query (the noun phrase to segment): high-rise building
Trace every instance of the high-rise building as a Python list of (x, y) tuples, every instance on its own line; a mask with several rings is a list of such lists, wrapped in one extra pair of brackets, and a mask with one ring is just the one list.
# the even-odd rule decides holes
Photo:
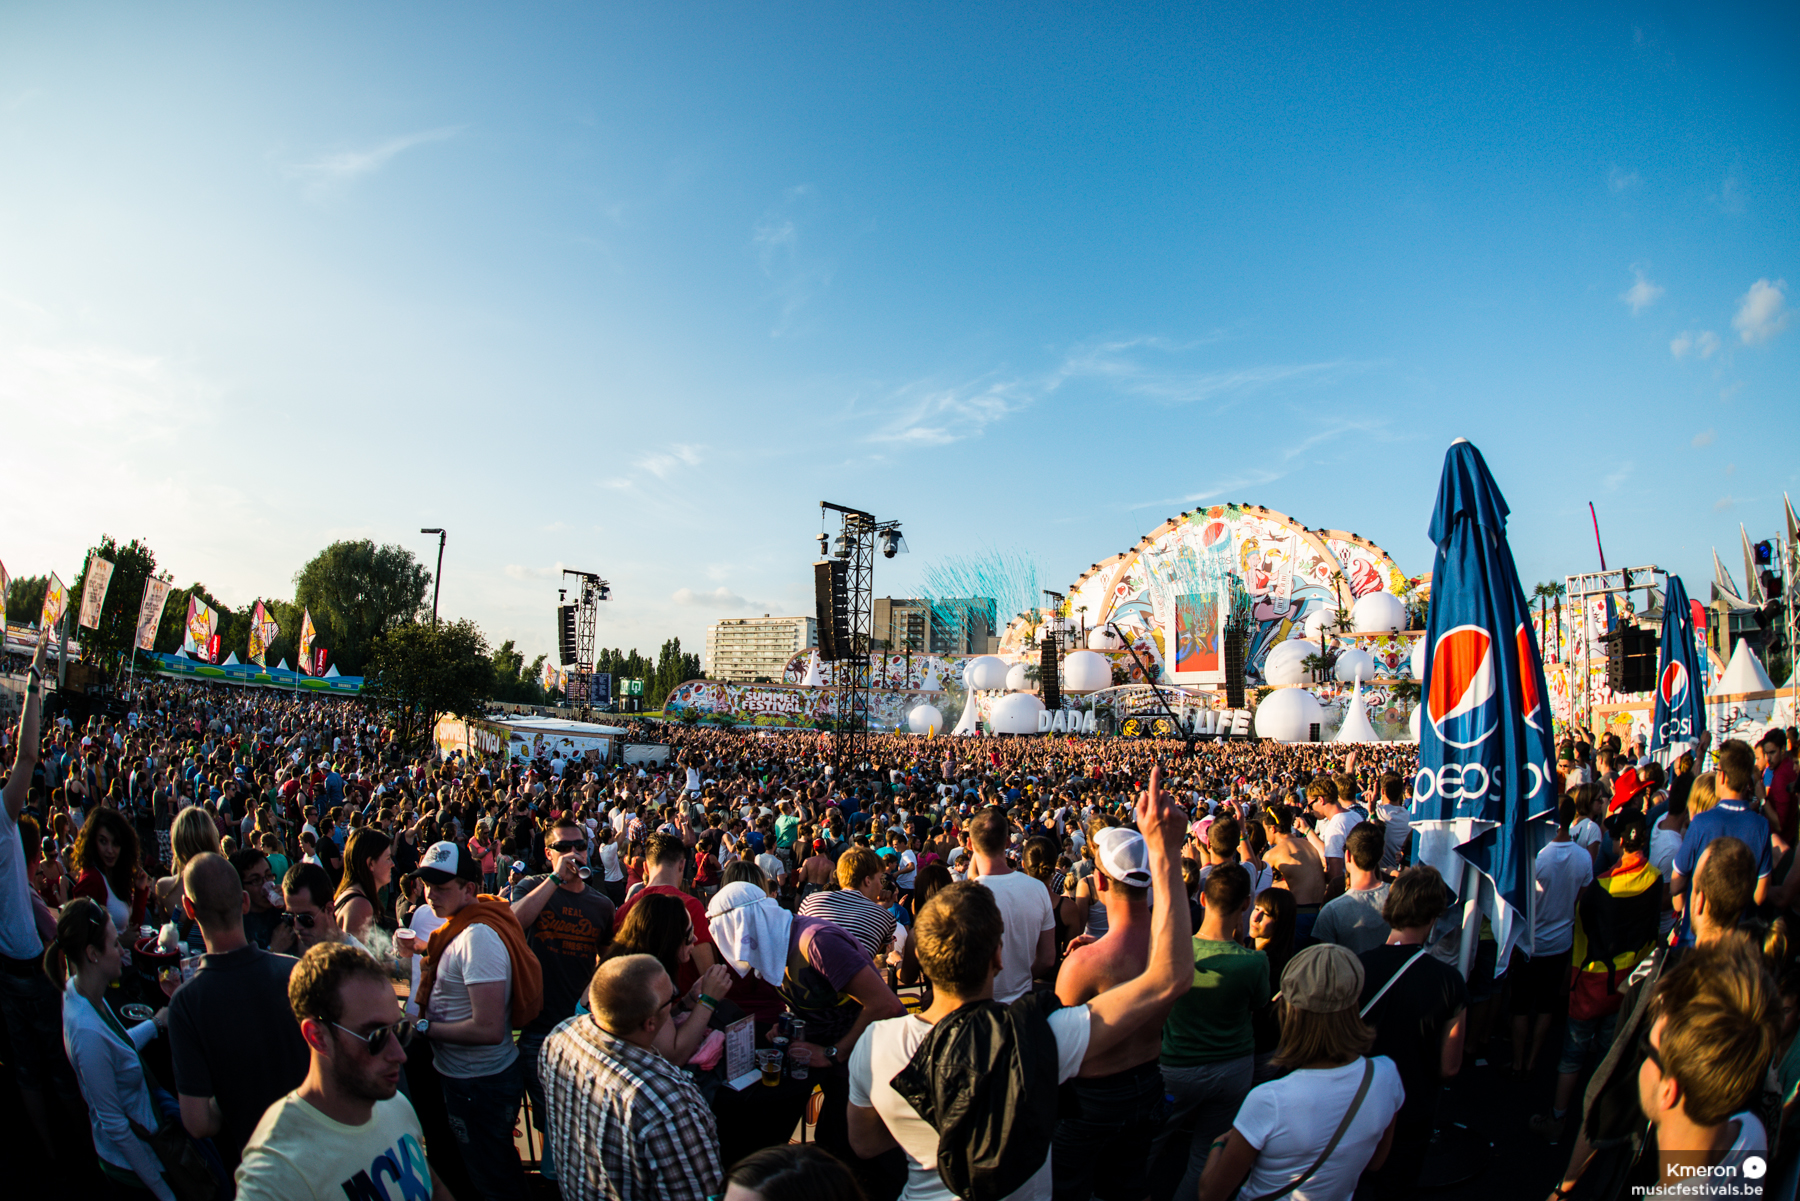
[(709, 679), (738, 682), (781, 682), (787, 661), (796, 653), (818, 645), (817, 624), (815, 617), (803, 616), (776, 618), (766, 614), (761, 618), (724, 619), (708, 627), (704, 651), (703, 669)]
[(874, 599), (873, 637), (893, 652), (912, 651), (959, 655), (991, 653), (997, 649), (999, 633), (996, 623), (996, 602), (990, 598), (961, 598), (933, 601), (917, 598), (883, 598)]

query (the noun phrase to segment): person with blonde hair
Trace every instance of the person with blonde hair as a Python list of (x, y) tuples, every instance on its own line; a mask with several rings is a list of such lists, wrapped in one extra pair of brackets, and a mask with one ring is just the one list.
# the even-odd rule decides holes
[(182, 929), (185, 938), (191, 924), (183, 909), (182, 902), (185, 898), (182, 883), (183, 870), (190, 860), (204, 853), (222, 854), (222, 845), (217, 825), (205, 811), (197, 806), (190, 806), (176, 815), (170, 833), (172, 857), (171, 874), (155, 883), (155, 898), (159, 914)]
[(1282, 975), (1282, 1033), (1274, 1063), (1290, 1073), (1249, 1091), (1229, 1131), (1213, 1142), (1200, 1184), (1199, 1201), (1221, 1201), (1238, 1194), (1249, 1197), (1290, 1196), (1296, 1201), (1348, 1201), (1365, 1169), (1380, 1167), (1388, 1157), (1404, 1092), (1396, 1065), (1385, 1056), (1367, 1056), (1376, 1034), (1362, 1019), (1358, 1006), (1364, 983), (1363, 965), (1349, 949), (1335, 944), (1314, 944), (1295, 955)]

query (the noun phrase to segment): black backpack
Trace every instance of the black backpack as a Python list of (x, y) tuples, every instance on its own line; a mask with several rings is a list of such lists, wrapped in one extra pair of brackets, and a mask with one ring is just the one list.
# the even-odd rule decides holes
[(964, 1201), (999, 1201), (1024, 1186), (1047, 1163), (1057, 1119), (1059, 1088), (1057, 1046), (1046, 1017), (1061, 1006), (1053, 991), (1027, 994), (1008, 1006), (988, 1000), (969, 1003), (937, 1023), (903, 1070), (892, 1079), (892, 1086), (939, 1135), (937, 1166), (944, 1185)]

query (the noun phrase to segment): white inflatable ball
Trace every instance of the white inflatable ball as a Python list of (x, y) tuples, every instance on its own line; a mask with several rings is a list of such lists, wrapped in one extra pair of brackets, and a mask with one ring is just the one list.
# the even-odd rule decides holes
[(1416, 641), (1411, 654), (1410, 665), (1412, 680), (1423, 681), (1425, 677), (1426, 640), (1422, 637)]
[(908, 727), (912, 733), (924, 735), (934, 730), (941, 732), (944, 728), (944, 721), (941, 713), (936, 707), (929, 704), (922, 704), (911, 711), (908, 715)]
[(1311, 673), (1304, 663), (1305, 658), (1320, 654), (1320, 644), (1302, 639), (1290, 639), (1277, 644), (1269, 650), (1264, 662), (1263, 676), (1266, 683), (1273, 685), (1296, 685), (1306, 682)]
[(1034, 690), (1038, 686), (1027, 678), (1028, 664), (1022, 661), (1010, 666), (1005, 677), (1004, 686), (1008, 692), (1020, 692)]
[(1099, 627), (1089, 632), (1087, 642), (1088, 648), (1097, 651), (1115, 651), (1124, 649), (1124, 642), (1115, 631), (1109, 625)]
[(1037, 734), (1039, 727), (1039, 714), (1045, 710), (1043, 704), (1037, 696), (1023, 692), (1013, 692), (997, 699), (990, 708), (989, 721), (992, 730), (998, 734)]
[(1375, 661), (1372, 655), (1359, 647), (1349, 647), (1341, 652), (1334, 667), (1334, 679), (1343, 682), (1353, 682), (1359, 677), (1366, 683), (1373, 680), (1375, 672)]
[(1402, 629), (1405, 623), (1405, 605), (1398, 597), (1388, 592), (1374, 592), (1363, 596), (1356, 600), (1351, 613), (1353, 630), (1360, 633), (1390, 632)]
[(1409, 724), (1411, 739), (1414, 743), (1419, 742), (1421, 737), (1421, 718), (1423, 710), (1423, 703), (1413, 709), (1409, 719)]
[(1311, 737), (1311, 725), (1323, 723), (1323, 709), (1311, 692), (1303, 688), (1280, 688), (1264, 697), (1257, 706), (1254, 717), (1255, 731), (1258, 736), (1285, 743), (1308, 742)]
[(984, 655), (970, 661), (964, 669), (964, 680), (967, 687), (979, 691), (997, 691), (1005, 688), (1008, 666), (1005, 661), (996, 656)]
[(1073, 694), (1094, 692), (1111, 686), (1112, 680), (1111, 662), (1102, 655), (1090, 650), (1078, 650), (1066, 656), (1062, 665), (1063, 690)]

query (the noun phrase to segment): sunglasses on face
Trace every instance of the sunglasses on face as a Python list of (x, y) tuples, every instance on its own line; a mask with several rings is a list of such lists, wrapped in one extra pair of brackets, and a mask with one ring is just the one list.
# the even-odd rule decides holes
[(561, 841), (549, 844), (547, 849), (561, 853), (586, 850), (588, 846), (587, 840), (583, 839)]
[(1660, 1074), (1666, 1074), (1658, 1049), (1651, 1043), (1650, 1032), (1647, 1028), (1639, 1040), (1639, 1050), (1642, 1057), (1652, 1063)]
[(332, 1025), (337, 1029), (355, 1039), (364, 1043), (371, 1056), (380, 1056), (384, 1051), (390, 1036), (397, 1039), (400, 1046), (405, 1047), (409, 1045), (414, 1032), (414, 1025), (409, 1020), (402, 1020), (390, 1025), (381, 1027), (366, 1034), (359, 1034), (333, 1021)]
[(283, 911), (280, 917), (282, 924), (295, 925), (305, 929), (313, 929), (317, 920), (316, 915), (305, 913), (297, 913), (290, 911)]

